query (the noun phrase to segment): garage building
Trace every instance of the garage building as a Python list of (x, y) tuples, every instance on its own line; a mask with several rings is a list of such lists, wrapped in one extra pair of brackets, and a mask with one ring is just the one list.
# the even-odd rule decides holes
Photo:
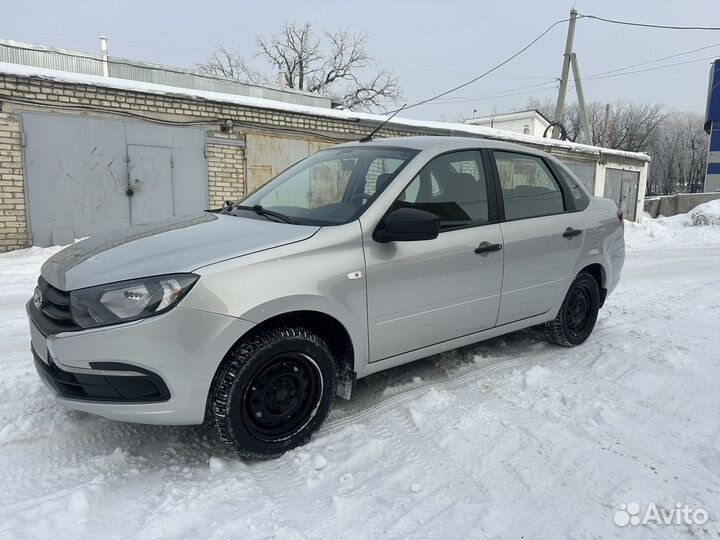
[[(361, 138), (385, 120), (385, 116), (332, 109), (330, 98), (281, 88), (263, 87), (226, 79), (198, 75), (191, 71), (122, 59), (0, 40), (0, 252), (35, 245), (44, 247), (154, 219), (218, 207), (226, 200), (235, 200), (258, 187), (291, 164), (324, 147)], [(594, 194), (614, 198), (629, 220), (641, 219), (649, 156), (512, 133), (481, 126), (425, 121), (395, 117), (376, 136), (437, 135), (461, 135), (511, 141), (545, 150), (565, 162)]]

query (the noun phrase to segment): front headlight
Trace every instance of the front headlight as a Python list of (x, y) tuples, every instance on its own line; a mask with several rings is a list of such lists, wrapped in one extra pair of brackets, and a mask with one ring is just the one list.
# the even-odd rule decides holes
[(167, 311), (176, 305), (192, 287), (200, 276), (193, 274), (173, 274), (169, 275), (136, 279), (72, 291), (70, 295), (70, 306), (73, 319), (81, 328), (90, 328), (132, 321), (160, 314)]

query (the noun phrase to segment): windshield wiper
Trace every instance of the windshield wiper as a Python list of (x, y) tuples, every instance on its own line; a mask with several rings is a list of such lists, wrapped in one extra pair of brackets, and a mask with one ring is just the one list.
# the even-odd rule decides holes
[(270, 218), (274, 218), (284, 223), (293, 224), (298, 224), (298, 221), (292, 218), (281, 213), (276, 212), (267, 209), (260, 205), (246, 206), (248, 205), (234, 205), (232, 210), (238, 209), (251, 211), (259, 215)]

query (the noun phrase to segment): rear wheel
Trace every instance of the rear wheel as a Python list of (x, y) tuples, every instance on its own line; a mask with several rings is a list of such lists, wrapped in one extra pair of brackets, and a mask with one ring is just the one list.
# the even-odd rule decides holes
[(571, 285), (555, 320), (546, 323), (546, 332), (551, 341), (561, 346), (570, 347), (580, 345), (589, 337), (596, 323), (600, 302), (599, 287), (594, 277), (582, 271), (575, 279)]
[(264, 459), (275, 457), (306, 442), (325, 420), (334, 399), (336, 388), (336, 377), (333, 359), (327, 346), (319, 337), (304, 329), (287, 327), (270, 329), (247, 341), (239, 343), (231, 352), (218, 373), (211, 394), (211, 415), (221, 439), (241, 456)]

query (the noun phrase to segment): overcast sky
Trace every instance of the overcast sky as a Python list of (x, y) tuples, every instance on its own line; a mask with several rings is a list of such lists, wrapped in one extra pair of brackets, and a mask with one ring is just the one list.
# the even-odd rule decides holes
[[(111, 55), (188, 67), (205, 59), (217, 44), (239, 49), (252, 58), (256, 34), (273, 34), (284, 21), (311, 21), (319, 28), (344, 29), (369, 34), (369, 50), (383, 65), (398, 74), (405, 95), (401, 103), (423, 99), (472, 78), (517, 51), (553, 22), (567, 17), (573, 1), (561, 0), (472, 1), (468, 0), (418, 1), (401, 0), (351, 1), (214, 1), (105, 0), (101, 1), (5, 0), (0, 19), (0, 37), (34, 43), (96, 52), (99, 34), (108, 36)], [(633, 68), (640, 69), (691, 61), (667, 68), (586, 81), (585, 92), (587, 101), (613, 101), (619, 99), (659, 102), (676, 109), (704, 111), (710, 59), (720, 55), (720, 32), (678, 31), (624, 27), (587, 19), (578, 21), (575, 45), (583, 78), (707, 46), (712, 48)], [(459, 117), (508, 111), (524, 105), (529, 97), (555, 99), (567, 26), (564, 22), (524, 54), (495, 73), (451, 95), (464, 100), (426, 105), (402, 112), (405, 117), (454, 120)], [(578, 12), (625, 20), (663, 24), (720, 26), (720, 5), (717, 0), (577, 0)]]

